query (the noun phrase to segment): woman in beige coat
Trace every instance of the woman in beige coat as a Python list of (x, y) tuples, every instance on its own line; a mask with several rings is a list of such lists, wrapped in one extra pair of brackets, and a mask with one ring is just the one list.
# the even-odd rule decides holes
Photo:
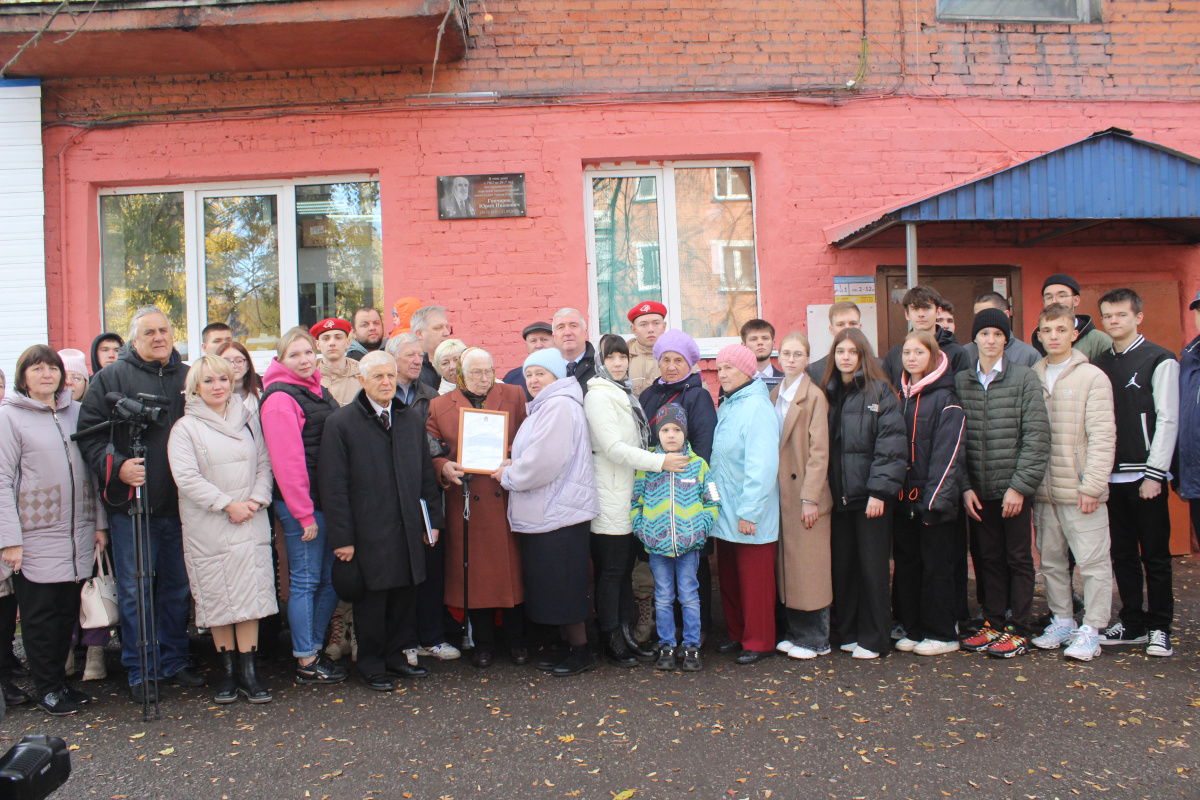
[[(196, 626), (211, 628), (223, 672), (217, 679), (215, 703), (232, 703), (243, 693), (252, 704), (270, 702), (271, 696), (258, 682), (255, 667), (259, 619), (278, 612), (275, 597), (267, 507), (272, 499), (272, 476), (267, 450), (260, 429), (233, 388), (233, 368), (219, 356), (204, 356), (194, 363), (187, 376), (185, 416), (172, 429), (168, 450), (171, 470), (178, 488), (185, 561), (196, 609)], [(235, 644), (238, 664), (235, 676)]]
[(786, 606), (787, 632), (776, 648), (794, 659), (809, 659), (829, 653), (829, 615), (832, 596), (830, 541), (832, 499), (827, 478), (829, 455), (828, 402), (823, 391), (805, 375), (809, 360), (809, 343), (803, 333), (791, 332), (780, 342), (779, 361), (784, 373), (783, 381), (771, 391), (781, 426), (778, 480), (780, 485), (781, 521), (776, 565), (779, 600)]

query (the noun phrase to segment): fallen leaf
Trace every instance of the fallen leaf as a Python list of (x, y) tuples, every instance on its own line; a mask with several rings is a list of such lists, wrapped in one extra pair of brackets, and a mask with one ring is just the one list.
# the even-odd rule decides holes
[(160, 755), (169, 755), (175, 752), (175, 747), (168, 747), (164, 749), (157, 752)]
[(140, 733), (134, 734), (129, 737), (133, 739), (138, 739), (142, 738), (146, 735), (144, 731)]
[(1018, 675), (1015, 679), (1016, 681), (1021, 682), (1025, 682), (1029, 679), (1022, 675)]
[(613, 795), (613, 800), (630, 800), (628, 799), (634, 796), (635, 790), (624, 790), (619, 793)]
[(567, 743), (574, 742), (575, 738), (574, 734), (567, 734), (558, 736), (558, 740), (563, 743)]
[(73, 744), (66, 748), (70, 751), (74, 751), (80, 749), (79, 745)]

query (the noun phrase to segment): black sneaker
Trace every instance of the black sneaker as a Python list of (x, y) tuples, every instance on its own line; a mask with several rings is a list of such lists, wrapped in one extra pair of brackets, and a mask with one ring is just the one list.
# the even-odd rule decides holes
[(54, 716), (64, 716), (76, 714), (79, 710), (78, 705), (68, 698), (64, 691), (58, 691), (49, 693), (36, 699), (35, 704), (47, 713)]
[(675, 647), (664, 645), (659, 648), (657, 660), (655, 664), (656, 669), (663, 670), (674, 670), (676, 665), (675, 652)]
[(344, 669), (330, 668), (334, 666), (321, 653), (309, 665), (297, 665), (295, 676), (295, 682), (309, 684), (334, 684), (344, 682), (347, 677), (347, 673)]
[(13, 707), (31, 702), (31, 697), (11, 680), (7, 679), (0, 679), (0, 689), (2, 689), (4, 703), (6, 707)]
[(1139, 633), (1127, 629), (1121, 622), (1117, 622), (1104, 631), (1100, 637), (1100, 645), (1126, 645), (1145, 644), (1150, 640), (1145, 630)]
[[(130, 691), (131, 697), (134, 702), (141, 703), (144, 701), (144, 693), (148, 683), (154, 683), (144, 681), (130, 686)], [(161, 698), (161, 687), (158, 692), (158, 697)]]
[(185, 667), (165, 680), (170, 685), (195, 688), (204, 686), (206, 682), (204, 677), (189, 667)]
[(68, 699), (77, 705), (85, 705), (92, 702), (95, 699), (91, 695), (67, 685), (60, 690), (61, 693), (65, 694)]
[(685, 648), (682, 652), (683, 656), (682, 665), (682, 671), (700, 671), (702, 667), (699, 650), (698, 648)]

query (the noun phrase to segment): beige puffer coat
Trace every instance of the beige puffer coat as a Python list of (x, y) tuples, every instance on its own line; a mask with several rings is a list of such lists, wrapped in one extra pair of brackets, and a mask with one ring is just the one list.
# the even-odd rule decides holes
[(1050, 459), (1045, 478), (1037, 490), (1035, 500), (1039, 502), (1075, 506), (1081, 493), (1106, 502), (1109, 492), (1108, 481), (1115, 459), (1116, 434), (1113, 393), (1110, 381), (1102, 370), (1090, 364), (1083, 353), (1073, 349), (1067, 366), (1055, 382), (1053, 394), (1045, 389), (1046, 359), (1041, 360), (1032, 368), (1042, 383), (1050, 423), (1051, 439)]
[[(272, 474), (263, 436), (240, 398), (233, 395), (224, 418), (211, 410), (197, 395), (187, 397), (184, 417), (177, 422), (171, 433), (168, 448), (171, 471), (179, 491), (179, 506), (183, 531), (184, 557), (196, 609), (197, 627), (221, 626), (268, 616), (277, 612), (267, 507), (272, 498)], [(258, 502), (260, 509), (246, 524), (232, 524), (224, 510), (231, 502)]]

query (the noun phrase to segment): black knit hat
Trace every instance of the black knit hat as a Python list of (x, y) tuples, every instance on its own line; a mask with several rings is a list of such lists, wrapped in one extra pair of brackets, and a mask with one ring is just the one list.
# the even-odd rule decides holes
[(661, 408), (655, 415), (652, 424), (655, 437), (659, 437), (661, 429), (664, 425), (671, 423), (678, 425), (681, 429), (685, 437), (687, 436), (687, 415), (685, 411), (679, 404), (673, 403), (669, 403)]
[(972, 342), (981, 330), (988, 328), (997, 328), (1004, 334), (1006, 342), (1011, 339), (1011, 321), (1006, 313), (996, 308), (983, 308), (975, 317), (972, 328)]
[(1049, 276), (1045, 281), (1042, 288), (1043, 294), (1047, 287), (1053, 285), (1064, 285), (1071, 289), (1076, 296), (1081, 295), (1080, 287), (1077, 281), (1069, 275), (1060, 273)]

